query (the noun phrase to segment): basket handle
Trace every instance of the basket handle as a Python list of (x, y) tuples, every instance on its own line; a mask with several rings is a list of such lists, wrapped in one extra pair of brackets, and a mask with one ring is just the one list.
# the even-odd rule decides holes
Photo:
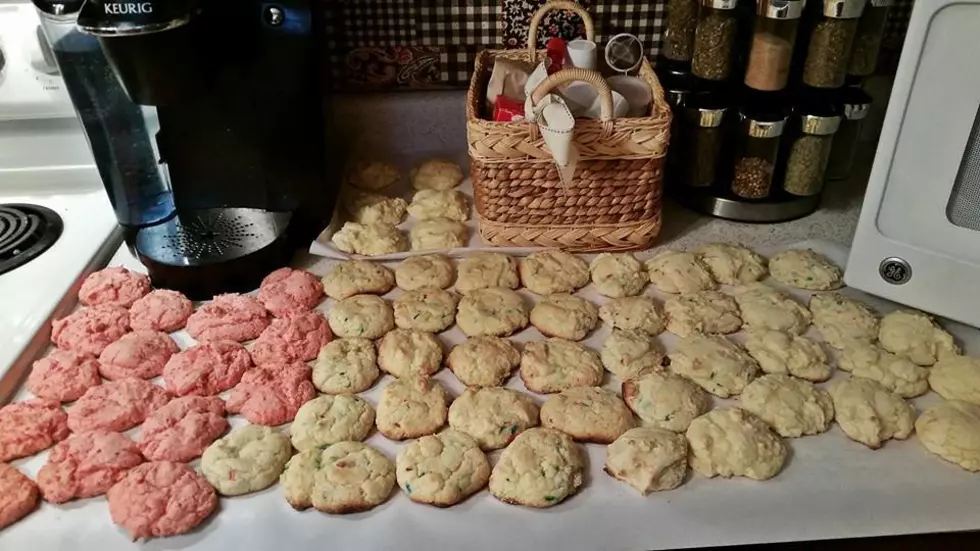
[(536, 64), (536, 49), (538, 28), (544, 17), (549, 12), (555, 10), (565, 10), (570, 11), (581, 17), (584, 23), (586, 32), (586, 38), (591, 41), (595, 42), (595, 30), (593, 21), (588, 12), (577, 3), (570, 0), (557, 0), (547, 2), (535, 13), (530, 22), (529, 26), (528, 37), (529, 59), (532, 66)]
[(576, 68), (560, 70), (548, 76), (533, 90), (531, 96), (532, 104), (536, 105), (549, 93), (559, 85), (572, 81), (583, 81), (593, 86), (598, 92), (600, 99), (600, 120), (605, 121), (611, 120), (613, 116), (613, 100), (611, 90), (608, 84), (598, 71)]

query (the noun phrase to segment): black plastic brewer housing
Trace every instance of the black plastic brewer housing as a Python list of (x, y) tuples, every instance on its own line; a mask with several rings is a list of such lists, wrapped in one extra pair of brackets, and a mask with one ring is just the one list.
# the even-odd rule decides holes
[(192, 42), (187, 36), (191, 31), (189, 25), (198, 8), (194, 0), (87, 0), (79, 14), (76, 24), (81, 31), (97, 36), (108, 60), (130, 98), (136, 103), (157, 106), (171, 104), (193, 93), (202, 72), (201, 61), (203, 55), (190, 49)]
[(102, 36), (129, 36), (159, 32), (175, 28), (187, 24), (196, 8), (196, 2), (192, 0), (87, 0), (79, 13), (77, 24), (80, 29), (91, 34)]
[(327, 144), (329, 123), (323, 115), (325, 76), (320, 70), (326, 29), (312, 0), (178, 0), (141, 3), (88, 0), (76, 20), (80, 32), (94, 37), (128, 98), (154, 112), (160, 128), (152, 138), (172, 187), (176, 215), (160, 224), (139, 228), (130, 241), (156, 287), (175, 288), (196, 299), (206, 299), (215, 294), (253, 290), (267, 273), (287, 263), (296, 249), (303, 248), (329, 223), (337, 197), (343, 162)]

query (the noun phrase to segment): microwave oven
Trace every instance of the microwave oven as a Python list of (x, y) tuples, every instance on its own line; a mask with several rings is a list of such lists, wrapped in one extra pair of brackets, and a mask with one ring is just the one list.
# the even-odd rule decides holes
[(917, 0), (913, 9), (845, 275), (845, 281), (849, 286), (938, 315), (980, 328), (980, 39), (980, 0)]

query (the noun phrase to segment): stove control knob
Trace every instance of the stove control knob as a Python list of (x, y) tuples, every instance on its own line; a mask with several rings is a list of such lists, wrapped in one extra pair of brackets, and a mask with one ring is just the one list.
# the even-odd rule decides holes
[(268, 24), (272, 26), (280, 26), (284, 21), (285, 15), (282, 9), (278, 7), (274, 6), (269, 6), (265, 12), (265, 19)]

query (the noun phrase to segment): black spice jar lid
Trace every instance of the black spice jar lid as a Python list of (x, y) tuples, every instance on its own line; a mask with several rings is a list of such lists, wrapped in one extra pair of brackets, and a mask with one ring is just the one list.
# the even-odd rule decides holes
[(806, 4), (806, 0), (758, 0), (756, 6), (756, 14), (769, 19), (782, 20), (789, 20), (798, 19), (802, 16)]
[(792, 105), (791, 110), (795, 113), (805, 113), (823, 115), (841, 115), (840, 105), (846, 91), (855, 87), (845, 86), (838, 88), (819, 88), (803, 85), (797, 89), (795, 96), (792, 99)]
[(693, 77), (690, 71), (686, 69), (672, 66), (664, 66), (658, 63), (655, 72), (661, 81), (661, 85), (666, 89), (672, 87), (682, 86), (686, 83), (690, 87), (693, 82)]
[(656, 59), (655, 73), (659, 76), (667, 72), (675, 72), (688, 73), (691, 69), (691, 60), (675, 60), (665, 57), (662, 48)]
[(828, 90), (814, 89), (808, 88), (800, 91), (792, 108), (792, 114), (800, 116), (809, 115), (821, 117), (827, 117), (840, 116), (842, 113), (841, 102), (847, 88)]
[(791, 113), (793, 105), (791, 101), (795, 98), (785, 91), (761, 93), (744, 86), (738, 95), (736, 100), (740, 117), (766, 121), (783, 120)]
[(665, 93), (668, 104), (672, 107), (676, 107), (684, 105), (687, 97), (695, 90), (695, 78), (689, 72), (677, 70), (658, 70), (658, 76)]

